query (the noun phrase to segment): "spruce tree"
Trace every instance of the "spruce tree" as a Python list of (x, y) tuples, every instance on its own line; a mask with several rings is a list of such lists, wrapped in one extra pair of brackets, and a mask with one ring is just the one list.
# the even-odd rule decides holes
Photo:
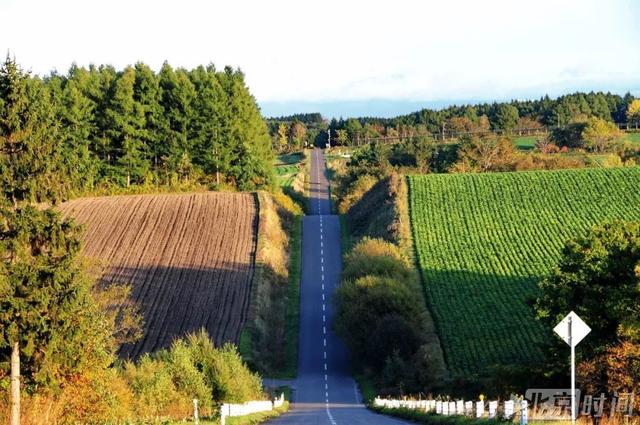
[(142, 141), (146, 146), (147, 159), (157, 171), (163, 151), (164, 147), (162, 136), (165, 131), (166, 121), (164, 117), (164, 111), (161, 104), (161, 92), (157, 77), (148, 65), (140, 62), (135, 65), (134, 101), (139, 104), (143, 111), (145, 124), (144, 128), (140, 131), (140, 137)]
[(142, 141), (143, 132), (145, 127), (144, 108), (134, 100), (134, 86), (136, 73), (133, 68), (127, 67), (114, 82), (111, 92), (109, 106), (106, 112), (107, 122), (106, 133), (112, 144), (112, 154), (116, 161), (113, 174), (123, 176), (128, 187), (132, 182), (141, 184), (150, 164), (145, 159), (145, 146)]

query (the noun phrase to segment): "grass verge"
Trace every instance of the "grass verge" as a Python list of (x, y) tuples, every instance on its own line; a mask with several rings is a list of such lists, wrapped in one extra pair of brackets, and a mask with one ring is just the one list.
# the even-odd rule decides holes
[(302, 216), (296, 216), (290, 238), (290, 253), (289, 274), (286, 328), (286, 365), (283, 369), (282, 378), (288, 379), (296, 377), (297, 373), (298, 345), (300, 306), (301, 253), (302, 231)]
[(453, 415), (452, 416), (438, 415), (434, 413), (429, 413), (413, 409), (395, 408), (371, 407), (372, 410), (378, 413), (413, 421), (420, 424), (439, 425), (503, 425), (511, 422), (498, 419), (480, 419), (463, 416)]

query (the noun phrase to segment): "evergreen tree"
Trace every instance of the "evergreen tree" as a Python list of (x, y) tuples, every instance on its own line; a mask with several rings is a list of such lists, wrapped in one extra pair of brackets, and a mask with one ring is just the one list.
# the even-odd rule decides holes
[(28, 389), (41, 384), (52, 389), (59, 388), (62, 380), (78, 372), (105, 368), (112, 363), (114, 350), (111, 330), (91, 297), (89, 281), (85, 279), (78, 261), (79, 244), (79, 229), (67, 221), (61, 221), (58, 214), (52, 210), (41, 211), (33, 206), (16, 209), (0, 209), (0, 369), (9, 369), (6, 359), (11, 358), (12, 396), (15, 410), (19, 416), (20, 378), (21, 374)]
[(128, 67), (123, 72), (114, 82), (111, 92), (109, 106), (106, 112), (107, 126), (106, 132), (112, 144), (111, 156), (116, 159), (115, 176), (119, 174), (125, 177), (127, 187), (132, 183), (141, 183), (149, 167), (148, 163), (145, 158), (145, 146), (142, 141), (143, 132), (145, 127), (145, 119), (143, 106), (134, 100), (134, 87), (136, 74), (134, 68)]
[(258, 187), (272, 185), (274, 180), (272, 168), (270, 164), (273, 158), (273, 154), (266, 125), (260, 114), (259, 108), (245, 85), (244, 76), (241, 71), (234, 71), (230, 67), (226, 67), (223, 73), (219, 74), (221, 84), (227, 95), (230, 112), (229, 120), (224, 132), (224, 141), (230, 153), (229, 175), (234, 181), (237, 186), (243, 190), (250, 190)]
[(139, 134), (140, 139), (146, 148), (147, 160), (156, 170), (159, 167), (160, 159), (163, 154), (164, 145), (162, 136), (166, 131), (165, 127), (164, 111), (161, 104), (161, 92), (157, 77), (151, 69), (145, 64), (140, 62), (135, 65), (134, 100), (142, 110), (144, 117), (145, 126), (141, 130)]
[(190, 121), (192, 117), (192, 103), (195, 96), (195, 90), (186, 72), (180, 69), (175, 71), (165, 61), (159, 74), (159, 84), (162, 91), (162, 98), (161, 102), (167, 122), (163, 127), (164, 131), (163, 139), (166, 145), (163, 161), (170, 171), (175, 172), (179, 163), (183, 158), (183, 152), (189, 153), (189, 142), (188, 138)]
[(216, 185), (220, 184), (220, 173), (225, 171), (224, 164), (229, 157), (222, 142), (222, 127), (224, 122), (229, 116), (226, 106), (226, 99), (224, 91), (217, 78), (215, 69), (212, 65), (207, 68), (200, 66), (192, 71), (190, 76), (196, 93), (193, 103), (193, 118), (190, 128), (190, 137), (195, 162), (207, 173), (215, 176)]
[(60, 180), (65, 177), (57, 170), (60, 160), (60, 147), (57, 141), (57, 129), (49, 92), (40, 79), (32, 79), (18, 67), (15, 61), (8, 57), (0, 70), (0, 182), (2, 189), (2, 194), (16, 205), (20, 201), (39, 201), (47, 199), (58, 199), (64, 195)]
[(61, 126), (61, 139), (64, 144), (63, 167), (69, 176), (71, 185), (70, 190), (77, 189), (90, 189), (94, 187), (97, 179), (97, 159), (91, 149), (92, 134), (95, 133), (95, 121), (94, 112), (96, 104), (86, 96), (83, 85), (87, 83), (87, 71), (73, 66), (63, 87), (57, 113)]

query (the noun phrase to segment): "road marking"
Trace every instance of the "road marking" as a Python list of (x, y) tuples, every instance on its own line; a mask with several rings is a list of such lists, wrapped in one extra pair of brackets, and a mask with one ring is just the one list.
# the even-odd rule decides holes
[(324, 283), (322, 283), (322, 291), (326, 290), (325, 289)]
[(321, 262), (323, 265), (323, 257), (321, 257)]
[(322, 281), (324, 281), (324, 274), (321, 275)]
[(325, 390), (328, 390), (328, 385), (329, 384), (325, 383)]
[(321, 241), (323, 239), (323, 235), (321, 232), (320, 237)]
[(323, 334), (326, 334), (326, 328), (327, 327), (323, 326)]
[(323, 313), (323, 322), (326, 322), (326, 317)]
[(324, 368), (326, 372), (327, 369), (327, 363), (324, 363)]
[(321, 271), (324, 272), (324, 266), (321, 266)]
[(321, 248), (321, 256), (323, 256), (323, 248)]
[(324, 359), (328, 358), (327, 357), (327, 354), (325, 350), (324, 352)]
[(322, 296), (322, 300), (325, 301), (325, 296), (323, 292)]
[(320, 244), (321, 248), (323, 248), (323, 244), (322, 240)]
[(331, 423), (331, 425), (336, 425), (336, 423), (334, 419), (331, 414), (330, 409), (329, 411), (329, 406), (326, 407), (327, 413), (327, 414)]
[(327, 344), (326, 343), (326, 338), (323, 338), (323, 343), (325, 348)]
[(325, 381), (329, 380), (328, 379), (328, 375), (326, 374), (324, 374)]

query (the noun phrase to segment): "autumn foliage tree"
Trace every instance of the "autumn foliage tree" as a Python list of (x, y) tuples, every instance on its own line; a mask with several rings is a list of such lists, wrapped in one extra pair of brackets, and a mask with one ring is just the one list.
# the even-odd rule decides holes
[[(585, 384), (596, 390), (622, 391), (632, 389), (640, 380), (640, 305), (637, 301), (640, 296), (640, 222), (613, 222), (596, 227), (586, 236), (569, 241), (564, 247), (559, 265), (540, 285), (541, 294), (536, 303), (537, 315), (547, 329), (551, 329), (564, 315), (573, 310), (590, 325), (592, 331), (580, 345), (581, 374)], [(557, 374), (561, 375), (566, 369), (566, 348), (558, 338), (554, 338), (547, 348), (550, 362)]]
[(607, 151), (618, 141), (622, 138), (622, 134), (615, 124), (604, 120), (600, 118), (592, 118), (587, 121), (586, 125), (582, 131), (582, 137), (586, 148), (599, 153)]

